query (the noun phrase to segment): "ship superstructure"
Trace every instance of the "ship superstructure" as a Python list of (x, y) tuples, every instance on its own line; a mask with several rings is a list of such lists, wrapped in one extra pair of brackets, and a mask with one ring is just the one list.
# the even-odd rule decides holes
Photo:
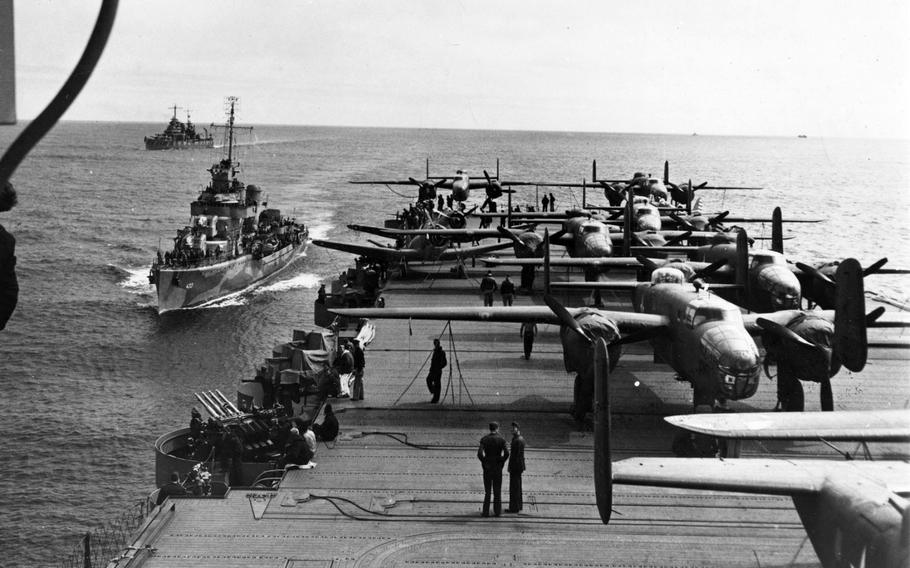
[(177, 111), (178, 107), (174, 104), (173, 109), (174, 113), (167, 126), (163, 132), (143, 138), (147, 150), (183, 149), (196, 148), (211, 148), (214, 144), (213, 136), (203, 127), (203, 133), (197, 132), (195, 124), (190, 119), (189, 111), (187, 114), (187, 119), (185, 123), (177, 119)]
[(157, 287), (158, 313), (201, 305), (248, 288), (286, 266), (306, 246), (308, 231), (304, 225), (291, 218), (283, 216), (279, 210), (267, 208), (258, 186), (245, 184), (237, 178), (241, 166), (234, 156), (235, 135), (234, 114), (236, 98), (229, 98), (228, 122), (226, 126), (225, 156), (210, 167), (211, 181), (190, 205), (190, 224), (177, 231), (173, 248), (163, 253), (159, 250), (149, 275), (150, 282)]

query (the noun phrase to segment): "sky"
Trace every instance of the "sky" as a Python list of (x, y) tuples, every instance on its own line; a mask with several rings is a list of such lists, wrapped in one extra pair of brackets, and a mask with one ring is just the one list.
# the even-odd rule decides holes
[[(174, 103), (202, 124), (222, 121), (225, 96), (240, 97), (240, 120), (245, 123), (399, 127), (745, 135), (910, 138), (910, 3), (905, 0), (710, 0), (621, 2), (612, 0), (121, 0), (113, 32), (97, 69), (63, 119), (166, 123)], [(33, 119), (54, 96), (82, 53), (100, 6), (100, 0), (17, 0), (14, 7), (18, 118)]]

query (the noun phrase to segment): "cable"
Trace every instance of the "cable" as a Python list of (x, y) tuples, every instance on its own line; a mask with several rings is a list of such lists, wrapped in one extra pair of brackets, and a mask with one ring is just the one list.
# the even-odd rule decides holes
[(19, 135), (0, 160), (0, 186), (6, 185), (19, 165), (25, 157), (56, 123), (73, 102), (87, 82), (98, 62), (110, 35), (116, 15), (118, 0), (103, 0), (96, 23), (82, 56), (71, 74), (55, 97), (41, 113)]
[[(369, 435), (380, 435), (385, 436), (402, 444), (417, 449), (427, 450), (433, 446), (416, 444), (407, 441), (407, 433), (394, 432), (372, 431), (366, 431), (361, 433), (362, 438)], [(396, 436), (401, 436), (405, 439), (400, 438)]]

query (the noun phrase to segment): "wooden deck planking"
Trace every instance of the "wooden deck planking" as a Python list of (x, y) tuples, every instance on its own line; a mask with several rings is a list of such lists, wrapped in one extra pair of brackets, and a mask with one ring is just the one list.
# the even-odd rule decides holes
[[(429, 405), (424, 362), (446, 322), (378, 320), (376, 340), (366, 350), (365, 400), (332, 399), (343, 431), (333, 448), (319, 444), (316, 469), (290, 472), (277, 491), (233, 489), (224, 500), (178, 499), (173, 520), (163, 522), (147, 567), (208, 566), (342, 567), (367, 566), (545, 566), (550, 567), (601, 566), (816, 566), (817, 560), (789, 498), (620, 486), (615, 489), (613, 524), (601, 525), (595, 506), (591, 426), (575, 423), (568, 414), (574, 376), (565, 372), (557, 325), (541, 325), (530, 361), (524, 360), (517, 324), (451, 322), (454, 356), (447, 331), (443, 338), (456, 397)], [(642, 455), (668, 456), (674, 431), (661, 417), (691, 411), (691, 388), (675, 380), (669, 366), (654, 364), (647, 344), (628, 346), (611, 379), (614, 459)], [(482, 481), (476, 454), (477, 443), (491, 420), (520, 422), (528, 445), (523, 514), (481, 519)], [(903, 407), (910, 401), (910, 354), (905, 349), (871, 350), (869, 366), (861, 373), (842, 372), (832, 382), (836, 407), (848, 409)], [(474, 280), (444, 279), (425, 292), (426, 282), (398, 281), (386, 295), (388, 306), (481, 305)], [(746, 443), (743, 454), (836, 457), (834, 450), (816, 442)], [(770, 410), (776, 401), (775, 384), (764, 378), (756, 396), (730, 405), (735, 410)], [(253, 519), (250, 495), (272, 495), (262, 519)], [(818, 394), (814, 385), (805, 385), (808, 408), (817, 408)], [(516, 305), (539, 303), (539, 296), (518, 296)], [(507, 504), (508, 474), (504, 474), (503, 497)]]

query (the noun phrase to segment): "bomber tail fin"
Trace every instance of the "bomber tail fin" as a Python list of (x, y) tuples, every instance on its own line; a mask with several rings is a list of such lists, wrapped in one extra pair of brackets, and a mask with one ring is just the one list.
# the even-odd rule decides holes
[(624, 219), (623, 226), (623, 247), (622, 256), (630, 257), (630, 251), (632, 235), (632, 228), (633, 216), (632, 209), (633, 193), (631, 189), (626, 190), (626, 198)]
[(594, 418), (594, 473), (596, 504), (603, 523), (608, 524), (611, 518), (612, 510), (612, 468), (610, 438), (611, 423), (610, 408), (608, 393), (609, 365), (609, 356), (606, 341), (602, 338), (598, 338), (595, 343), (594, 356), (594, 389), (595, 395)]
[(691, 215), (693, 207), (692, 201), (694, 194), (694, 190), (691, 178), (688, 181), (688, 187), (686, 193), (686, 213)]
[(772, 213), (772, 236), (771, 249), (776, 252), (783, 253), (783, 241), (782, 218), (782, 213), (780, 207), (775, 207)]
[(736, 240), (736, 256), (734, 262), (734, 272), (735, 284), (741, 287), (741, 291), (744, 300), (750, 297), (748, 266), (748, 233), (743, 229), (738, 232)]
[(836, 273), (837, 292), (835, 303), (834, 353), (841, 361), (844, 367), (855, 372), (862, 370), (866, 362), (868, 347), (866, 328), (865, 302), (862, 267), (856, 259), (848, 258), (841, 262)]
[(544, 294), (551, 294), (550, 255), (550, 241), (549, 230), (545, 228), (544, 233), (544, 237), (543, 250), (544, 254), (543, 258), (544, 284)]

